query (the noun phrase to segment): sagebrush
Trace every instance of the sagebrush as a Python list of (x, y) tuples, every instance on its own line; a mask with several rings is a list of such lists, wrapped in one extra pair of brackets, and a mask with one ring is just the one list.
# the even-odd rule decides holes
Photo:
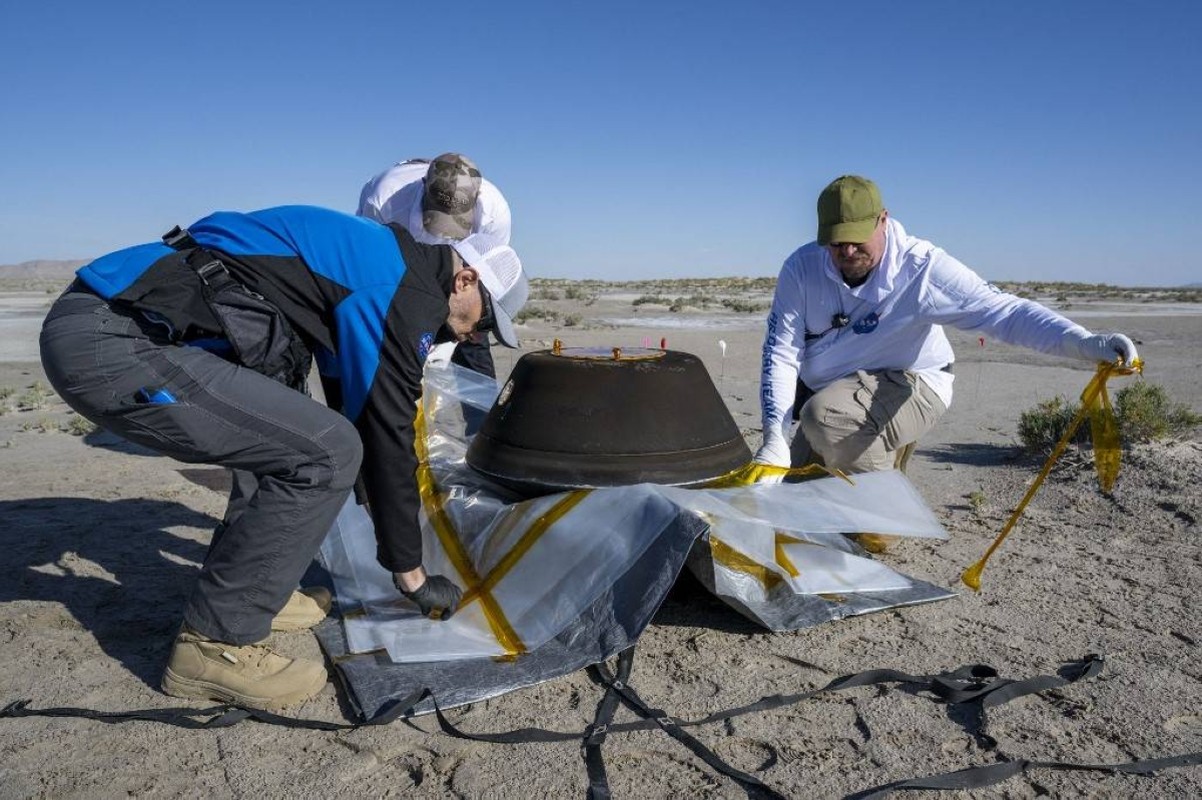
[[(1202, 425), (1202, 416), (1186, 405), (1172, 401), (1163, 386), (1145, 381), (1137, 381), (1117, 391), (1112, 400), (1121, 439), (1124, 445), (1184, 436)], [(1080, 404), (1063, 397), (1056, 397), (1022, 413), (1018, 425), (1018, 437), (1025, 451), (1036, 453), (1049, 453), (1065, 434), (1070, 424), (1080, 410)], [(1083, 422), (1074, 433), (1071, 443), (1085, 447), (1091, 446), (1089, 423)]]

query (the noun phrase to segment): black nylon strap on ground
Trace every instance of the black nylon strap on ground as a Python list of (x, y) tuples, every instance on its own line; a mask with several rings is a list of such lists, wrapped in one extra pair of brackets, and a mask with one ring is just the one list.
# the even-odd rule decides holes
[[(582, 748), (589, 784), (586, 796), (588, 800), (611, 800), (607, 775), (601, 749), (606, 739), (608, 727), (620, 702), (620, 698), (615, 686), (610, 684), (598, 705), (593, 722), (585, 731)], [(633, 647), (620, 652), (615, 683), (628, 681), (633, 663)], [(589, 673), (598, 683), (602, 682), (601, 674), (596, 664), (589, 667)]]
[[(510, 744), (545, 742), (581, 741), (589, 777), (589, 798), (607, 800), (610, 795), (600, 748), (609, 734), (660, 727), (717, 770), (737, 780), (751, 797), (780, 797), (755, 777), (731, 768), (682, 728), (723, 721), (750, 713), (784, 707), (826, 692), (897, 682), (916, 692), (928, 692), (940, 701), (951, 704), (979, 703), (982, 711), (1023, 696), (1097, 676), (1105, 662), (1095, 654), (1065, 665), (1058, 673), (1019, 680), (1004, 679), (989, 665), (971, 665), (938, 675), (918, 676), (887, 669), (871, 670), (834, 679), (819, 689), (797, 694), (767, 696), (753, 703), (713, 713), (695, 721), (681, 721), (646, 705), (628, 683), (633, 657), (633, 646), (619, 655), (616, 675), (602, 663), (590, 668), (606, 689), (593, 723), (582, 733), (529, 728), (497, 733), (469, 733), (454, 727), (434, 701), (434, 710), (442, 730), (449, 735), (475, 741)], [(189, 729), (215, 729), (229, 727), (247, 719), (293, 728), (339, 731), (386, 724), (411, 715), (416, 706), (433, 695), (427, 688), (387, 704), (380, 713), (365, 722), (351, 724), (302, 719), (228, 705), (199, 708), (171, 708), (121, 712), (105, 712), (79, 708), (29, 709), (29, 701), (15, 701), (0, 709), (0, 718), (39, 716), (87, 718), (102, 722), (153, 721)], [(1020, 760), (1002, 762), (929, 777), (901, 781), (853, 795), (861, 800), (883, 797), (894, 790), (988, 787), (1031, 768), (1096, 771), (1146, 775), (1164, 768), (1202, 765), (1202, 753), (1190, 753), (1117, 765), (1088, 765)], [(619, 700), (645, 718), (615, 725), (611, 721)]]
[(15, 718), (37, 716), (83, 718), (110, 724), (138, 721), (157, 722), (187, 729), (216, 729), (230, 727), (247, 719), (289, 728), (328, 731), (347, 731), (365, 727), (389, 724), (398, 718), (409, 714), (415, 706), (429, 695), (428, 690), (420, 690), (396, 701), (375, 717), (362, 723), (341, 723), (284, 716), (268, 711), (225, 704), (203, 708), (182, 707), (114, 712), (105, 712), (82, 708), (62, 707), (39, 709), (28, 709), (29, 701), (15, 701), (0, 709), (0, 718), (9, 717)]
[(1202, 751), (1169, 757), (1143, 760), (1113, 765), (1096, 765), (1022, 760), (1008, 761), (922, 778), (917, 778), (893, 783), (848, 796), (847, 800), (882, 800), (894, 791), (913, 790), (971, 789), (989, 787), (1035, 767), (1065, 771), (1094, 771), (1142, 775), (1150, 775), (1167, 768), (1202, 765)]
[[(626, 705), (645, 719), (652, 722), (683, 745), (712, 768), (736, 781), (744, 790), (750, 798), (769, 800), (785, 800), (785, 797), (752, 775), (735, 768), (717, 756), (711, 749), (682, 729), (678, 721), (663, 710), (648, 706), (629, 683), (611, 674), (605, 664), (597, 664), (595, 669), (609, 690), (615, 691)], [(621, 654), (619, 665), (623, 666), (623, 660), (633, 661), (633, 647)]]
[[(1085, 678), (1092, 678), (1101, 671), (1105, 661), (1101, 656), (1090, 654), (1078, 661), (1067, 663), (1059, 675), (1045, 675), (1017, 681), (999, 678), (996, 669), (986, 665), (967, 665), (953, 671), (931, 675), (914, 675), (889, 669), (876, 669), (837, 678), (820, 688), (804, 693), (767, 696), (747, 705), (719, 711), (696, 720), (678, 722), (687, 727), (709, 724), (756, 712), (784, 707), (829, 692), (888, 683), (900, 683), (918, 691), (926, 691), (948, 704), (960, 704), (980, 700), (982, 707), (993, 707), (1029, 694), (1066, 685)], [(652, 721), (642, 720), (609, 726), (609, 733), (648, 729), (655, 726)]]
[[(918, 676), (887, 669), (870, 670), (834, 679), (819, 689), (797, 694), (767, 696), (751, 704), (716, 712), (696, 720), (675, 722), (682, 727), (705, 725), (756, 712), (788, 706), (823, 693), (886, 683), (899, 683), (929, 691), (947, 703), (963, 703), (980, 699), (983, 707), (992, 707), (1028, 694), (1065, 685), (1098, 674), (1104, 663), (1102, 656), (1088, 655), (1079, 661), (1067, 664), (1058, 676), (1040, 676), (1018, 681), (997, 678), (997, 671), (987, 665), (972, 665), (932, 676)], [(192, 708), (152, 709), (122, 712), (104, 712), (79, 708), (29, 709), (29, 701), (16, 701), (0, 710), (0, 717), (37, 716), (79, 717), (110, 723), (142, 720), (165, 723), (187, 728), (212, 728), (227, 727), (248, 718), (287, 727), (323, 730), (350, 730), (367, 725), (387, 724), (407, 714), (417, 703), (431, 695), (428, 690), (420, 690), (389, 704), (380, 714), (362, 723), (336, 723), (283, 716), (270, 712), (227, 705), (220, 705), (202, 709)], [(498, 743), (556, 742), (581, 739), (581, 733), (528, 728), (499, 733), (471, 733), (460, 730), (447, 720), (435, 704), (440, 724), (446, 732), (459, 738)], [(652, 718), (611, 725), (607, 724), (606, 734), (652, 729), (658, 726)]]

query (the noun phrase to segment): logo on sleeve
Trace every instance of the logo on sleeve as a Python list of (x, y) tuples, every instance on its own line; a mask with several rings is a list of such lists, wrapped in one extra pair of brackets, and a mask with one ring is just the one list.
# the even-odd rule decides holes
[(866, 334), (875, 331), (879, 323), (879, 316), (875, 311), (868, 315), (854, 324), (852, 328), (856, 334)]
[(426, 332), (420, 336), (418, 344), (418, 356), (419, 362), (424, 364), (430, 352), (434, 345), (434, 334), (430, 332)]

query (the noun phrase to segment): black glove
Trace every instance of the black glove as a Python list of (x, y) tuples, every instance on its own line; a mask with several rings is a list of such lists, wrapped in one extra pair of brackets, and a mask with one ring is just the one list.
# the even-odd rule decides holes
[(453, 615), (462, 597), (463, 592), (454, 582), (441, 575), (429, 575), (424, 583), (413, 591), (407, 591), (398, 584), (394, 584), (402, 595), (416, 603), (424, 616), (428, 616), (433, 612), (438, 612), (438, 618), (445, 621)]

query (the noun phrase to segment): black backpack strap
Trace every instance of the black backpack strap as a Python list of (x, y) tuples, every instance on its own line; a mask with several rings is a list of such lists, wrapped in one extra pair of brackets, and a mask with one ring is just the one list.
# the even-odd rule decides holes
[(188, 230), (177, 225), (161, 237), (163, 242), (169, 247), (178, 251), (182, 251), (200, 247)]
[(226, 266), (215, 254), (199, 245), (188, 230), (177, 225), (161, 237), (164, 244), (180, 252), (188, 252), (183, 262), (195, 271), (203, 283), (216, 293), (233, 284), (239, 285), (230, 274)]

